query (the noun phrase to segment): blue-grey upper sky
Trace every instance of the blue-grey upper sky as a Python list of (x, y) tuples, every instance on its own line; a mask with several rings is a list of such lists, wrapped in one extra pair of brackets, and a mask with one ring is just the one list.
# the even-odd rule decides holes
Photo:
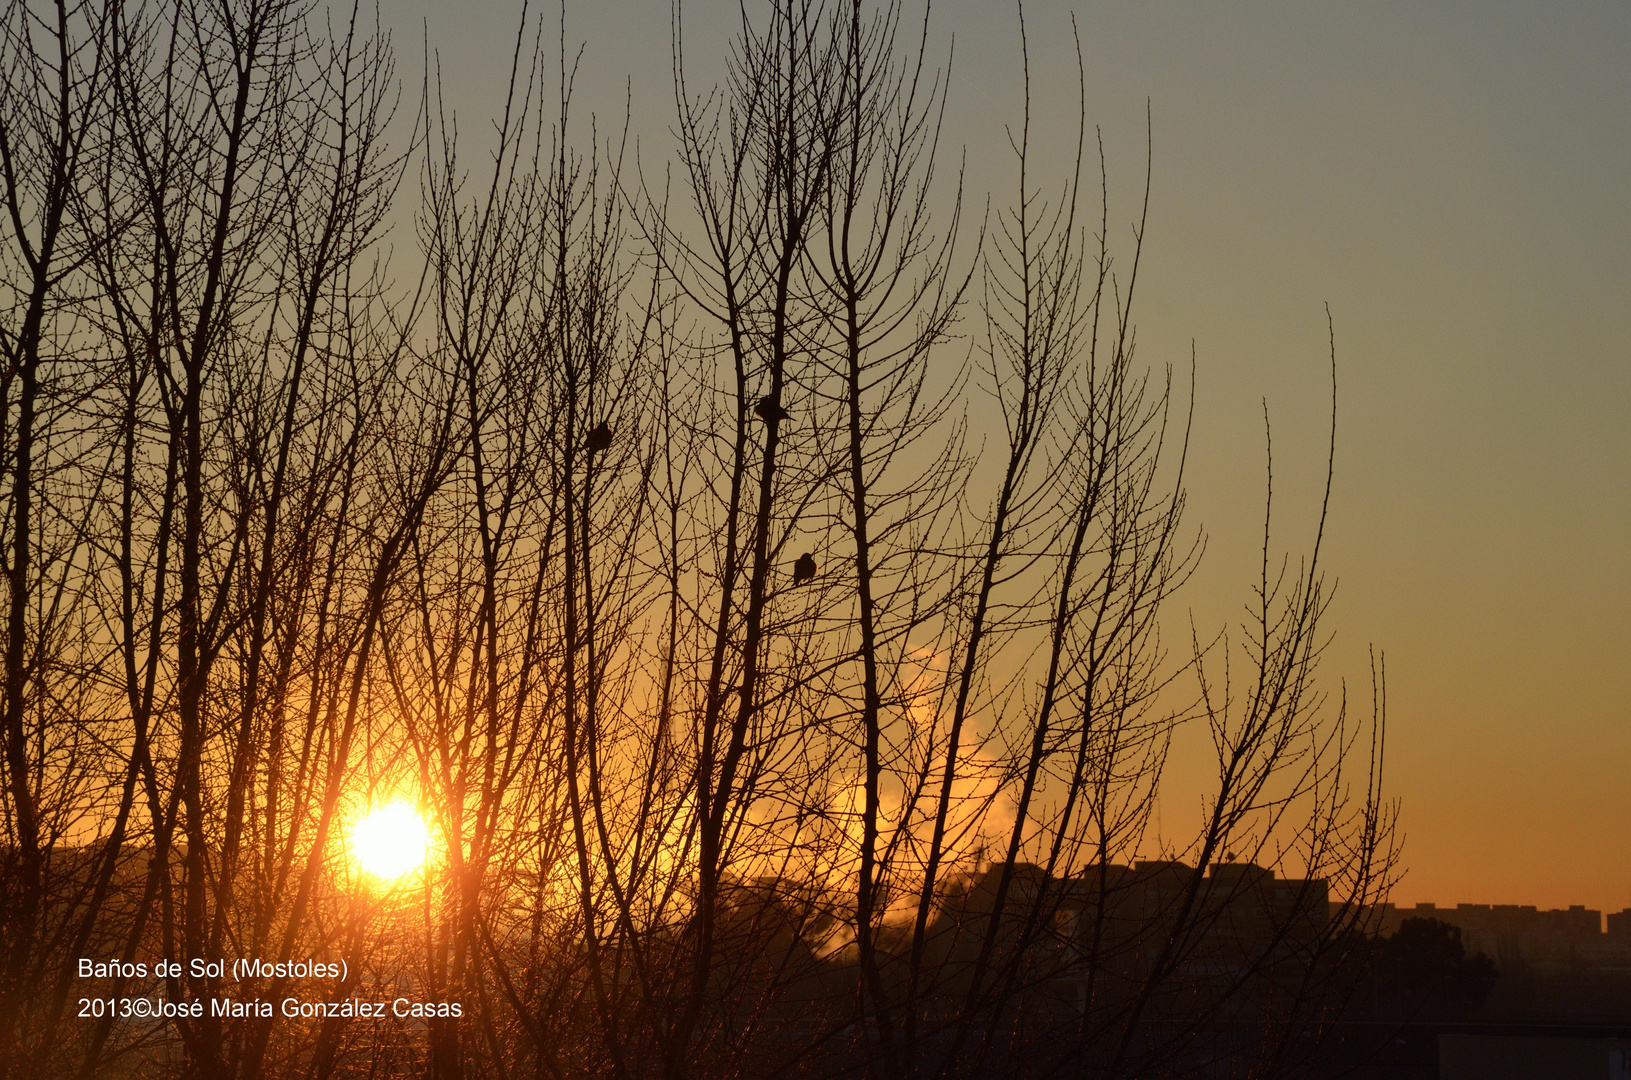
[[(1347, 673), (1355, 699), (1368, 701), (1368, 645), (1386, 649), (1389, 684), (1389, 787), (1403, 799), (1408, 874), (1395, 899), (1631, 906), (1631, 661), (1631, 61), (1631, 6), (1617, 2), (1503, 3), (1069, 3), (1035, 0), (1025, 7), (1043, 168), (1063, 176), (1077, 123), (1072, 9), (1086, 59), (1088, 124), (1101, 127), (1109, 161), (1112, 229), (1129, 230), (1143, 183), (1146, 101), (1153, 118), (1153, 183), (1138, 317), (1141, 358), (1187, 369), (1192, 340), (1199, 363), (1190, 512), (1211, 538), (1203, 573), (1182, 598), (1203, 626), (1236, 617), (1247, 594), (1261, 539), (1264, 398), (1274, 423), (1277, 543), (1302, 551), (1315, 521), (1329, 408), (1326, 302), (1335, 320), (1340, 382), (1337, 475), (1326, 559), (1338, 581), (1328, 673)], [(1014, 183), (1003, 128), (1021, 115), (1019, 17), (1008, 2), (948, 0), (933, 9), (930, 52), (942, 69), (955, 39), (943, 166), (967, 151), (967, 186), (976, 199)], [(575, 108), (620, 126), (627, 92), (632, 130), (648, 168), (668, 160), (673, 109), (670, 8), (650, 0), (601, 0), (567, 10), (568, 46), (584, 45)], [(407, 79), (417, 79), (424, 26), (464, 136), (476, 139), (501, 102), (520, 4), (380, 0)], [(726, 0), (693, 0), (684, 7), (684, 43), (693, 85), (714, 81), (740, 9)], [(1200, 790), (1205, 764), (1180, 745), (1173, 790)], [(1168, 794), (1168, 826), (1192, 803)]]

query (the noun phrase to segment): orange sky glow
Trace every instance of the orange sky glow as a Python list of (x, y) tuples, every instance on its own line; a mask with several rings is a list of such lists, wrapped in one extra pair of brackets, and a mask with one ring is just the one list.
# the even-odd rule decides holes
[[(1138, 358), (1187, 382), (1192, 342), (1198, 366), (1188, 519), (1209, 537), (1203, 568), (1173, 606), (1175, 619), (1215, 628), (1240, 617), (1260, 552), (1264, 482), (1264, 401), (1273, 424), (1276, 551), (1305, 551), (1317, 519), (1331, 402), (1326, 307), (1333, 313), (1338, 367), (1337, 466), (1324, 562), (1338, 584), (1323, 675), (1334, 691), (1345, 677), (1352, 708), (1369, 712), (1369, 648), (1387, 655), (1388, 787), (1401, 801), (1407, 871), (1394, 900), (1631, 908), (1631, 705), (1631, 423), (1631, 21), (1631, 8), (1606, 3), (1437, 5), (1257, 3), (1210, 8), (1165, 2), (1076, 8), (1087, 69), (1087, 122), (1103, 130), (1113, 229), (1129, 230), (1143, 188), (1146, 104), (1153, 119), (1153, 180), (1138, 326)], [(928, 37), (942, 65), (956, 38), (946, 130), (948, 170), (966, 151), (966, 187), (978, 201), (1011, 180), (1003, 129), (1021, 108), (1018, 26), (1011, 6), (958, 0), (936, 6)], [(667, 8), (633, 0), (569, 8), (568, 43), (586, 42), (574, 108), (620, 123), (628, 100), (631, 151), (648, 170), (668, 162), (673, 105)], [(425, 19), (451, 101), (469, 117), (494, 111), (518, 9), (385, 0), (381, 16), (395, 31), (409, 84)], [(1074, 142), (1076, 74), (1068, 3), (1027, 4), (1037, 122), (1061, 181)], [(1175, 832), (1198, 806), (1210, 766), (1200, 732), (1179, 736), (1162, 801), (1163, 826)], [(733, 0), (685, 4), (687, 56), (699, 71), (713, 71), (739, 11)]]

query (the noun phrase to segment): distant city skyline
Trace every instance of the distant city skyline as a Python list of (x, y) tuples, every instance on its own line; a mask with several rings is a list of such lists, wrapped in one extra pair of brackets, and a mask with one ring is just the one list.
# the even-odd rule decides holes
[(1606, 911), (1590, 908), (1583, 904), (1571, 905), (1564, 908), (1545, 908), (1532, 904), (1484, 904), (1473, 902), (1463, 902), (1441, 905), (1431, 901), (1422, 901), (1408, 906), (1390, 902), (1386, 906), (1390, 920), (1423, 917), (1455, 922), (1459, 918), (1475, 917), (1496, 919), (1513, 916), (1530, 916), (1576, 930), (1595, 924), (1593, 933), (1631, 939), (1631, 907), (1618, 911)]

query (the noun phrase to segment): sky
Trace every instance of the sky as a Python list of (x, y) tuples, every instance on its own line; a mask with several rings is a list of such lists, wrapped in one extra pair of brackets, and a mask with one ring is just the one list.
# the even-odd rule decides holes
[[(1318, 513), (1330, 416), (1329, 304), (1338, 365), (1336, 475), (1323, 559), (1337, 586), (1325, 676), (1347, 679), (1351, 700), (1368, 709), (1371, 647), (1386, 654), (1388, 707), (1387, 787), (1401, 802), (1406, 868), (1395, 902), (1581, 904), (1614, 912), (1631, 906), (1631, 203), (1631, 8), (1623, 2), (1232, 4), (1030, 2), (1024, 7), (1041, 169), (1063, 177), (1077, 124), (1072, 15), (1086, 65), (1087, 122), (1101, 131), (1109, 164), (1112, 239), (1128, 237), (1143, 187), (1147, 135), (1152, 165), (1149, 220), (1137, 313), (1139, 357), (1158, 368), (1197, 361), (1189, 516), (1209, 537), (1203, 570), (1177, 602), (1203, 626), (1239, 619), (1260, 555), (1265, 471), (1264, 408), (1273, 424), (1275, 551), (1306, 551)], [(951, 72), (943, 161), (965, 156), (969, 192), (1002, 194), (1014, 176), (1003, 133), (1023, 107), (1018, 7), (990, 0), (946, 0), (932, 9), (931, 62)], [(673, 104), (669, 6), (652, 0), (600, 0), (567, 8), (567, 46), (583, 48), (575, 108), (629, 129), (648, 168), (669, 160)], [(499, 108), (521, 4), (378, 0), (409, 84), (418, 79), (427, 39), (466, 134)], [(711, 81), (739, 17), (735, 0), (688, 0), (682, 30), (692, 82)], [(1169, 831), (1207, 777), (1199, 747), (1180, 737), (1163, 811)], [(561, 8), (532, 3), (555, 26)]]

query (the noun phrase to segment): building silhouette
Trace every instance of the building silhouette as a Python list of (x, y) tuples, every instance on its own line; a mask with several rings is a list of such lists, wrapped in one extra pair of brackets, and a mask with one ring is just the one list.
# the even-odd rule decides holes
[(1379, 934), (1391, 935), (1406, 918), (1429, 918), (1459, 928), (1467, 955), (1482, 953), (1493, 960), (1500, 975), (1496, 987), (1480, 1014), (1483, 1019), (1564, 1022), (1631, 1022), (1631, 908), (1607, 915), (1579, 904), (1560, 909), (1541, 909), (1534, 905), (1458, 904), (1449, 908), (1421, 902), (1409, 907), (1382, 904), (1375, 919)]

